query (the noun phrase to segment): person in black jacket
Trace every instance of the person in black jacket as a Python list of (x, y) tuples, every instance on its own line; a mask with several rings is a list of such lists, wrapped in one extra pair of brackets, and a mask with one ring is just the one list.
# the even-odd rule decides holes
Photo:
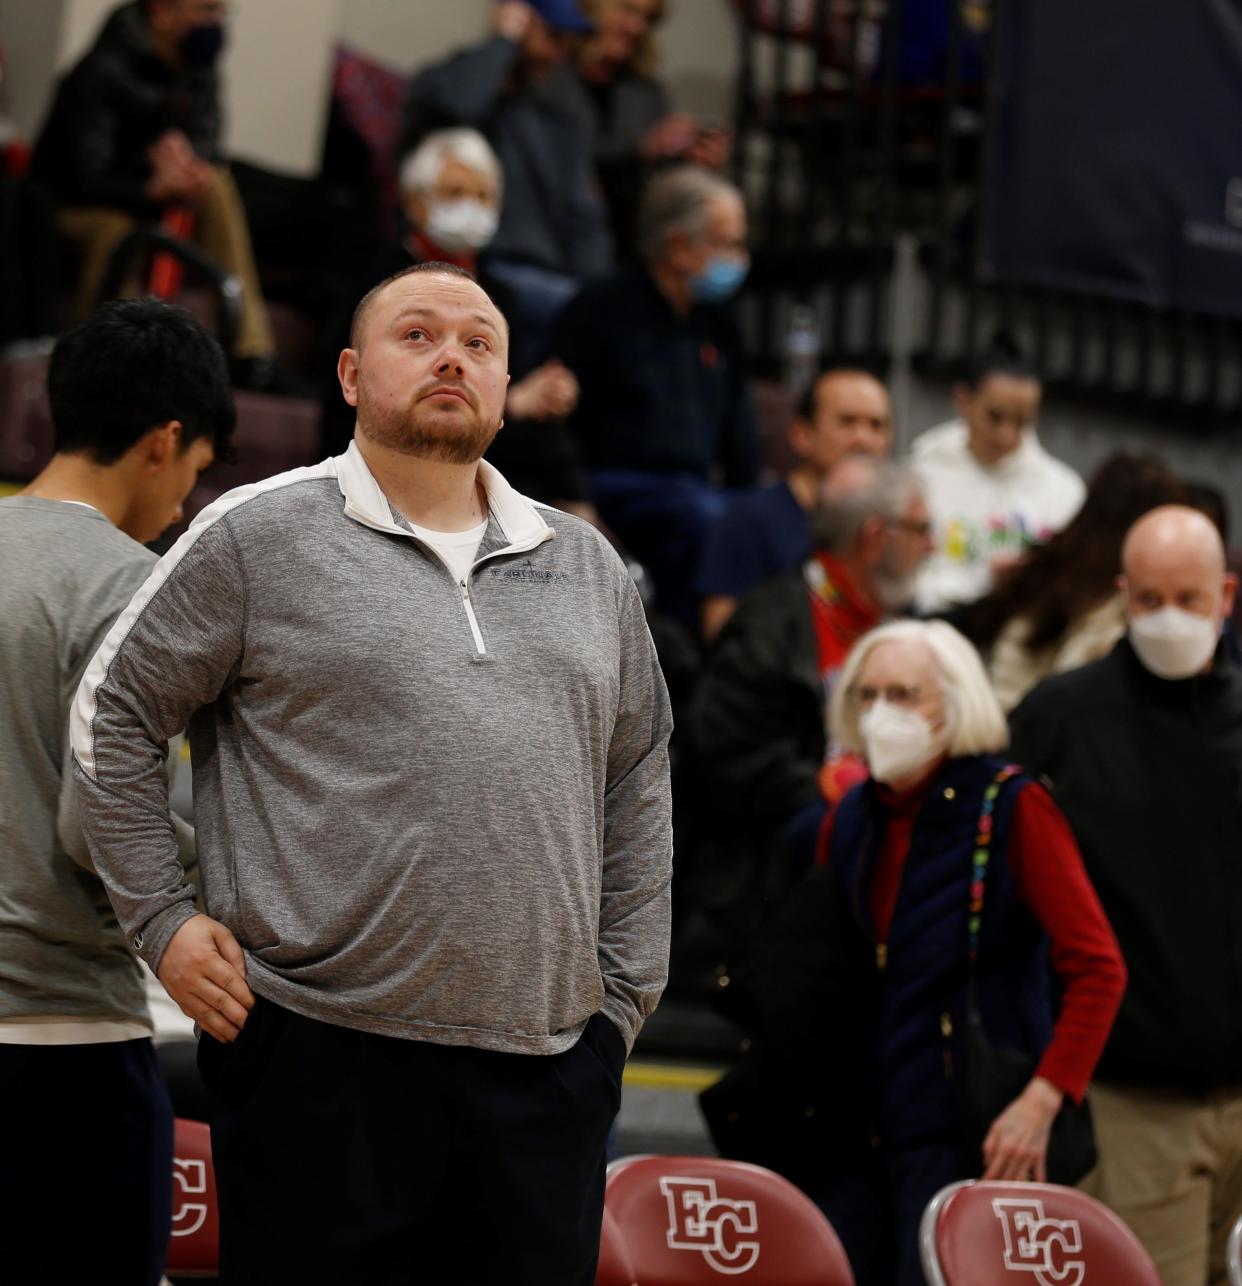
[(694, 585), (706, 532), (724, 510), (727, 488), (753, 485), (758, 469), (758, 436), (741, 336), (729, 304), (748, 272), (747, 219), (741, 192), (726, 180), (695, 168), (680, 167), (660, 173), (645, 189), (639, 213), (639, 246), (643, 263), (586, 286), (562, 312), (553, 331), (551, 350), (578, 378), (582, 395), (571, 421), (586, 457), (594, 499), (605, 522), (652, 573), (658, 608), (693, 630), (698, 627)]
[(60, 204), (59, 227), (83, 255), (78, 285), (78, 307), (83, 314), (96, 301), (111, 255), (139, 222), (157, 223), (170, 207), (187, 207), (193, 214), (193, 237), (207, 255), (243, 281), (242, 316), (234, 353), (246, 382), (260, 387), (271, 376), (274, 345), (258, 280), (244, 209), (233, 181), (223, 167), (220, 149), (221, 114), (216, 60), (224, 40), (227, 0), (134, 0), (113, 10), (92, 47), (61, 81), (33, 154), (32, 172)]
[(1092, 1095), (1101, 1164), (1083, 1184), (1125, 1219), (1144, 1243), (1168, 1286), (1196, 1286), (1225, 1281), (1225, 1244), (1230, 1224), (1242, 1213), (1242, 770), (1242, 675), (1223, 653), (1220, 630), (1233, 605), (1237, 578), (1226, 572), (1221, 536), (1203, 513), (1179, 506), (1161, 506), (1138, 520), (1128, 535), (1122, 553), (1128, 632), (1108, 656), (1078, 670), (1046, 679), (1012, 714), (1013, 752), (1031, 771), (1049, 774), (1123, 952), (1131, 980)]

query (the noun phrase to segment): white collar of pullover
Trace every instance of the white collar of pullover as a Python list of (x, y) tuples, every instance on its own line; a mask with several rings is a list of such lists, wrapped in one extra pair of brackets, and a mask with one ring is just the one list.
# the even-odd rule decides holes
[[(510, 550), (519, 551), (532, 548), (554, 537), (555, 531), (542, 517), (534, 504), (511, 487), (499, 472), (485, 460), (479, 460), (479, 477), (487, 497), (489, 511), (507, 538)], [(409, 535), (408, 531), (395, 521), (390, 504), (354, 442), (344, 454), (333, 459), (338, 484), (345, 501), (345, 515), (377, 530)]]

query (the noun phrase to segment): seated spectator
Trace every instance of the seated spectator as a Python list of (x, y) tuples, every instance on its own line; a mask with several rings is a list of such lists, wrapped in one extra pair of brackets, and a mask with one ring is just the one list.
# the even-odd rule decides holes
[(655, 177), (645, 191), (639, 217), (639, 240), (643, 263), (583, 289), (558, 320), (551, 349), (578, 378), (582, 396), (571, 420), (587, 462), (594, 499), (604, 521), (652, 573), (659, 610), (696, 629), (694, 584), (706, 532), (724, 511), (726, 487), (751, 486), (757, 471), (757, 433), (741, 338), (728, 303), (748, 269), (746, 213), (740, 193), (727, 181), (701, 170), (681, 166)]
[[(1082, 1100), (1122, 1000), (1127, 976), (1117, 943), (1086, 872), (1071, 829), (1043, 787), (1002, 758), (1008, 732), (977, 653), (945, 622), (902, 621), (872, 631), (852, 650), (832, 699), (832, 721), (840, 744), (865, 756), (871, 778), (848, 793), (827, 821), (822, 850), (827, 866), (812, 873), (765, 933), (765, 948), (754, 970), (738, 980), (757, 1000), (759, 1120), (751, 1123), (748, 1155), (790, 1173), (826, 1213), (843, 1240), (859, 1286), (923, 1286), (917, 1231), (926, 1205), (942, 1186), (969, 1178), (1045, 1181), (1050, 1128), (1063, 1103)], [(1013, 1097), (986, 1125), (965, 1115), (957, 1090), (972, 1024), (980, 1018), (988, 1041), (1021, 1059)], [(716, 1121), (727, 1086), (704, 1100)]]
[(1134, 522), (1156, 506), (1183, 501), (1186, 488), (1158, 458), (1117, 454), (1104, 463), (1093, 477), (1082, 506), (1070, 524), (1000, 577), (996, 588), (977, 605), (971, 616), (971, 634), (987, 660), (990, 676), (1003, 710), (1010, 711), (1042, 678), (1076, 668), (1106, 655), (1126, 631), (1125, 607), (1116, 583), (1123, 539)]
[(579, 96), (593, 134), (595, 170), (606, 201), (619, 257), (629, 262), (634, 258), (633, 235), (639, 196), (652, 167), (673, 162), (685, 162), (720, 172), (727, 162), (732, 139), (730, 130), (701, 123), (685, 112), (673, 111), (665, 88), (652, 74), (658, 59), (653, 28), (664, 19), (667, 7), (665, 0), (584, 0), (583, 9), (595, 21), (596, 31), (580, 40), (572, 60), (583, 94)]
[(412, 143), (433, 129), (468, 125), (484, 133), (499, 156), (506, 180), (497, 231), (489, 247), (489, 268), (518, 294), (535, 358), (542, 357), (551, 321), (586, 278), (607, 272), (613, 259), (604, 205), (595, 192), (591, 156), (592, 143), (579, 111), (565, 101), (573, 73), (565, 64), (571, 36), (592, 30), (574, 0), (502, 0), (493, 11), (492, 38), (418, 73), (411, 86), (409, 107)]
[(717, 635), (746, 592), (780, 572), (803, 565), (811, 550), (809, 516), (825, 479), (847, 454), (862, 453), (887, 456), (892, 442), (892, 417), (888, 393), (881, 382), (865, 371), (835, 367), (822, 373), (804, 392), (788, 435), (796, 463), (782, 481), (736, 496), (709, 534), (698, 581), (703, 636), (710, 641)]
[(342, 349), (349, 346), (350, 321), (356, 304), (373, 286), (417, 263), (448, 262), (474, 273), (510, 323), (510, 370), (514, 376), (507, 391), (504, 428), (486, 454), (520, 492), (593, 519), (575, 443), (564, 420), (577, 401), (577, 381), (561, 363), (551, 360), (532, 370), (528, 362), (521, 320), (511, 290), (479, 267), (477, 257), (495, 232), (504, 179), (499, 161), (484, 137), (475, 130), (460, 128), (433, 132), (402, 162), (399, 183), (404, 236), (381, 250), (333, 322), (324, 368), (333, 372), (323, 397), (325, 445), (330, 454), (344, 452), (353, 436), (355, 412), (342, 398), (334, 367)]
[(96, 302), (112, 253), (140, 222), (157, 223), (172, 206), (193, 211), (193, 238), (205, 253), (243, 283), (242, 314), (234, 354), (234, 380), (251, 388), (272, 387), (279, 376), (272, 360), (275, 350), (253, 256), (245, 213), (235, 185), (221, 161), (219, 83), (215, 62), (223, 43), (227, 0), (135, 0), (115, 8), (92, 46), (61, 81), (33, 155), (32, 173), (61, 204), (57, 225), (83, 256), (78, 282), (78, 311), (83, 314)]
[(930, 550), (930, 525), (921, 486), (909, 470), (868, 456), (852, 456), (840, 464), (822, 486), (820, 502), (810, 516), (814, 554), (805, 567), (784, 572), (748, 594), (722, 632), (702, 676), (692, 712), (692, 732), (700, 765), (717, 807), (732, 817), (779, 828), (817, 798), (817, 780), (830, 741), (825, 717), (828, 699), (840, 668), (856, 640), (911, 600), (916, 573)]
[(1085, 490), (1079, 475), (1041, 448), (1034, 427), (1042, 396), (1042, 384), (1033, 369), (1002, 339), (974, 365), (966, 382), (957, 385), (953, 394), (960, 417), (922, 433), (911, 446), (911, 463), (924, 482), (934, 523), (935, 551), (921, 576), (915, 605), (922, 614), (940, 613), (977, 600), (991, 589), (996, 574), (1068, 523), (1081, 505)]

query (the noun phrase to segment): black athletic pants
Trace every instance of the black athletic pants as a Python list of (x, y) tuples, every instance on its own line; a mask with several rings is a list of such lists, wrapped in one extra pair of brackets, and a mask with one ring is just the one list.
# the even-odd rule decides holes
[(171, 1229), (173, 1114), (149, 1038), (96, 1044), (35, 1046), (0, 1044), (0, 1281), (22, 1286), (65, 1286), (69, 1283), (90, 1283), (94, 1286), (156, 1286), (163, 1272)]
[(625, 1042), (603, 1013), (594, 1015), (578, 1043), (557, 1056), (498, 1053), (374, 1035), (306, 1019), (259, 997), (236, 1043), (225, 1046), (204, 1035), (200, 1041), (199, 1064), (212, 1100), (212, 1140), (221, 1218), (221, 1281), (224, 1286), (355, 1286), (483, 1285), (592, 1286), (598, 1252), (608, 1130), (619, 1106)]

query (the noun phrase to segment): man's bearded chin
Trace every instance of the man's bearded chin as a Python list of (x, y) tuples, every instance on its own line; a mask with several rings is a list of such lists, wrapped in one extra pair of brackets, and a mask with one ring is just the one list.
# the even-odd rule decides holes
[(476, 413), (471, 420), (438, 415), (434, 408), (421, 408), (417, 405), (401, 408), (376, 407), (360, 388), (357, 409), (358, 430), (376, 444), (415, 458), (453, 464), (470, 464), (481, 458), (499, 431), (500, 423), (488, 427)]

